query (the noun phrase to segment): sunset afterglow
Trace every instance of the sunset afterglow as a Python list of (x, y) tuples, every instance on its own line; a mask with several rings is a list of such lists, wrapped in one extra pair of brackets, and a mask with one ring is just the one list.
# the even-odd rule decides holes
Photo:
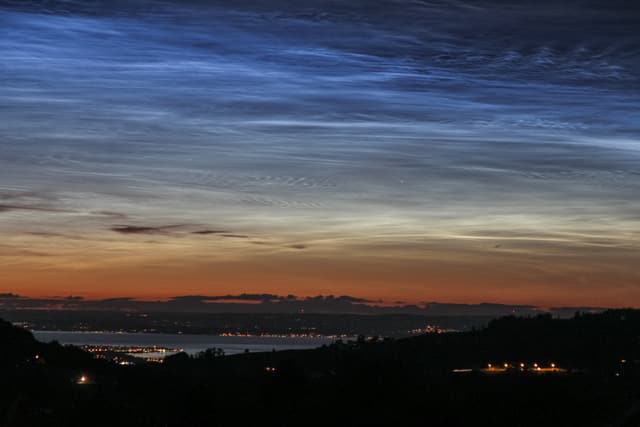
[(347, 2), (325, 5), (326, 15), (311, 14), (304, 2), (289, 5), (284, 14), (276, 2), (159, 2), (153, 6), (91, 10), (80, 1), (65, 10), (38, 10), (20, 5), (0, 11), (0, 291), (33, 297), (78, 295), (88, 298), (130, 297), (160, 300), (179, 295), (218, 295), (248, 293), (350, 295), (375, 301), (533, 304), (539, 306), (637, 306), (640, 301), (640, 219), (639, 54), (623, 42), (638, 29), (612, 17), (606, 8), (565, 13), (552, 3), (536, 9), (487, 3), (479, 7), (414, 3), (380, 9)]

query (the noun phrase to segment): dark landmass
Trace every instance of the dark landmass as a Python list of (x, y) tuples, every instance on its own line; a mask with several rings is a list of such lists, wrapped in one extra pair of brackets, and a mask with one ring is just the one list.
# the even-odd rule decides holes
[(546, 312), (559, 317), (571, 317), (576, 311), (589, 312), (603, 311), (607, 308), (599, 307), (553, 307), (545, 309), (530, 305), (523, 305), (488, 303), (470, 304), (431, 302), (411, 304), (401, 301), (386, 306), (382, 301), (374, 301), (348, 295), (323, 295), (300, 297), (295, 295), (257, 294), (244, 293), (233, 295), (189, 295), (175, 296), (165, 300), (143, 300), (126, 297), (116, 297), (104, 299), (88, 299), (78, 296), (39, 298), (28, 297), (9, 292), (0, 293), (0, 311), (21, 310), (109, 311), (118, 311), (148, 313), (152, 312), (165, 313), (207, 313), (298, 314), (302, 313), (379, 315), (404, 314), (423, 316), (481, 316), (498, 317), (507, 315), (530, 316)]
[(605, 309), (593, 307), (557, 307), (544, 310), (535, 306), (486, 303), (477, 304), (423, 303), (419, 305), (409, 305), (398, 301), (397, 305), (385, 306), (378, 302), (347, 295), (336, 296), (332, 295), (305, 297), (269, 294), (205, 295), (176, 296), (164, 301), (145, 301), (126, 297), (95, 300), (88, 300), (77, 296), (42, 298), (31, 298), (12, 293), (0, 293), (0, 317), (33, 330), (106, 331), (201, 334), (299, 334), (400, 337), (435, 329), (459, 331), (484, 326), (492, 319), (506, 315), (529, 316), (547, 313), (555, 317), (570, 317), (577, 312), (597, 312)]
[[(36, 342), (30, 332), (4, 322), (0, 324), (0, 374), (4, 380), (0, 393), (0, 426), (70, 426), (81, 425), (108, 426), (317, 425), (554, 426), (640, 426), (640, 310), (613, 310), (598, 314), (582, 314), (570, 319), (555, 319), (545, 314), (529, 318), (506, 317), (491, 321), (487, 327), (460, 333), (427, 334), (409, 338), (341, 342), (314, 350), (247, 354), (223, 356), (215, 348), (192, 358), (183, 353), (166, 358), (163, 364), (121, 366), (94, 358), (77, 348)], [(500, 369), (488, 369), (489, 364)]]
[(182, 313), (101, 311), (21, 310), (0, 310), (0, 317), (32, 330), (105, 331), (160, 333), (209, 334), (243, 334), (260, 335), (264, 334), (285, 335), (289, 334), (300, 335), (349, 336), (363, 335), (370, 336), (400, 337), (439, 329), (446, 330), (465, 330), (486, 325), (494, 316), (427, 316), (404, 314), (372, 315), (344, 314), (318, 314), (210, 313)]

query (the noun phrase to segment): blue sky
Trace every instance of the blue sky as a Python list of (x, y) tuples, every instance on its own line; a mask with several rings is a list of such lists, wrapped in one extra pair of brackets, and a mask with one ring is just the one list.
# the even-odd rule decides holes
[(525, 2), (396, 1), (376, 2), (153, 2), (1, 1), (0, 16), (0, 262), (8, 292), (109, 294), (111, 287), (94, 279), (110, 269), (118, 294), (127, 293), (135, 281), (135, 295), (170, 295), (176, 287), (191, 291), (290, 291), (304, 296), (325, 290), (413, 300), (433, 298), (467, 302), (483, 299), (517, 303), (594, 302), (606, 297), (618, 305), (640, 297), (634, 260), (639, 250), (640, 190), (639, 96), (640, 48), (636, 34), (640, 13), (638, 7), (617, 1), (602, 9), (596, 1), (540, 2), (533, 8)]

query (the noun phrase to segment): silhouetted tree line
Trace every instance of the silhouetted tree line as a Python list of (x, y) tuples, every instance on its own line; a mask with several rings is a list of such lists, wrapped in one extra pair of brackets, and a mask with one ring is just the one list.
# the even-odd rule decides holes
[[(120, 366), (95, 358), (75, 347), (38, 343), (29, 332), (0, 321), (0, 426), (121, 426), (316, 425), (550, 426), (639, 426), (640, 422), (640, 311), (613, 310), (598, 314), (579, 313), (573, 319), (554, 319), (549, 316), (500, 318), (481, 329), (458, 333), (431, 334), (401, 339), (359, 339), (350, 343), (341, 341), (313, 350), (254, 353), (226, 356), (217, 348), (192, 356), (182, 353), (166, 358), (163, 364)], [(564, 374), (540, 375), (515, 369), (495, 375), (480, 371), (488, 363), (555, 363), (568, 371)], [(475, 369), (471, 372), (452, 373), (459, 368)]]

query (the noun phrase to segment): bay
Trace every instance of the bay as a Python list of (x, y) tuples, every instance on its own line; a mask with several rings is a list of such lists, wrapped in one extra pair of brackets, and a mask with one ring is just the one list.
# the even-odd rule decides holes
[(230, 336), (148, 333), (63, 331), (32, 331), (36, 339), (42, 342), (48, 342), (57, 341), (62, 344), (81, 345), (123, 346), (138, 347), (159, 347), (175, 349), (180, 349), (192, 355), (210, 348), (220, 348), (228, 355), (241, 353), (247, 350), (251, 352), (265, 352), (269, 351), (313, 349), (333, 342), (335, 338), (327, 337), (291, 337), (269, 336)]

